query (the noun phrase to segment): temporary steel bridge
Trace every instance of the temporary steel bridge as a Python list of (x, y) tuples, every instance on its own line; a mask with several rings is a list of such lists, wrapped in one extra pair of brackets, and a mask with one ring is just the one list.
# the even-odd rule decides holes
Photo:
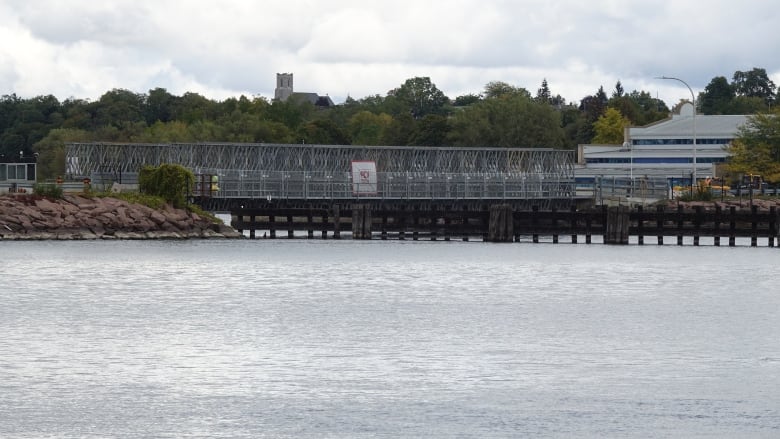
[[(179, 164), (193, 171), (200, 179), (192, 194), (203, 204), (217, 209), (284, 201), (290, 203), (349, 200), (374, 201), (503, 201), (518, 205), (569, 205), (576, 196), (574, 184), (574, 151), (542, 148), (347, 146), (293, 144), (201, 143), (170, 143), (148, 144), (126, 143), (68, 143), (67, 148), (67, 174), (76, 177), (90, 177), (95, 184), (115, 182), (134, 182), (143, 165)], [(375, 165), (375, 181), (371, 191), (360, 191), (353, 172), (353, 162), (369, 162)], [(217, 176), (218, 188), (211, 185), (211, 176)]]

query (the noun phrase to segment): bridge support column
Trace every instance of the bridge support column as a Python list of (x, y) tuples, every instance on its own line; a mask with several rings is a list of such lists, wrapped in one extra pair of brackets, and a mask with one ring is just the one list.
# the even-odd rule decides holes
[(369, 205), (363, 204), (354, 204), (352, 207), (352, 229), (353, 239), (371, 239), (372, 231), (372, 213)]
[(630, 224), (629, 210), (627, 206), (613, 206), (608, 208), (606, 219), (606, 238), (605, 243), (623, 245), (628, 244), (629, 238), (629, 222)]
[(514, 238), (514, 234), (513, 211), (510, 205), (502, 204), (504, 205), (494, 205), (490, 206), (489, 213), (488, 241), (493, 242), (512, 242)]

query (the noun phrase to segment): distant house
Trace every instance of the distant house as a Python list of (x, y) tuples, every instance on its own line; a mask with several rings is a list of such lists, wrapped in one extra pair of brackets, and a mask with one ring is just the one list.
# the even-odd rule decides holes
[(321, 96), (316, 93), (304, 92), (294, 92), (293, 83), (293, 73), (277, 73), (277, 78), (274, 99), (279, 101), (284, 102), (290, 99), (301, 102), (309, 102), (316, 107), (321, 108), (329, 108), (335, 106), (334, 103), (328, 95)]

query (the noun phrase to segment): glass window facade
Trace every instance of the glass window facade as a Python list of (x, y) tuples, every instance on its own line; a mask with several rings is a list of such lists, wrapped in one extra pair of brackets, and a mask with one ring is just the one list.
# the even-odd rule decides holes
[[(632, 141), (634, 145), (643, 145), (647, 146), (656, 145), (693, 145), (692, 137), (685, 139), (633, 139)], [(709, 145), (728, 144), (734, 139), (718, 138), (696, 138), (696, 144)]]

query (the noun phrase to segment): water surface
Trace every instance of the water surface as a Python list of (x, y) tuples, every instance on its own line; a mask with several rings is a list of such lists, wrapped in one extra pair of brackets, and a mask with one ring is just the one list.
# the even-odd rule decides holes
[(780, 437), (780, 303), (776, 275), (780, 252), (777, 248), (497, 244), (474, 242), (324, 241), (290, 240), (155, 242), (2, 242), (0, 277), (0, 438), (73, 437), (677, 437)]

